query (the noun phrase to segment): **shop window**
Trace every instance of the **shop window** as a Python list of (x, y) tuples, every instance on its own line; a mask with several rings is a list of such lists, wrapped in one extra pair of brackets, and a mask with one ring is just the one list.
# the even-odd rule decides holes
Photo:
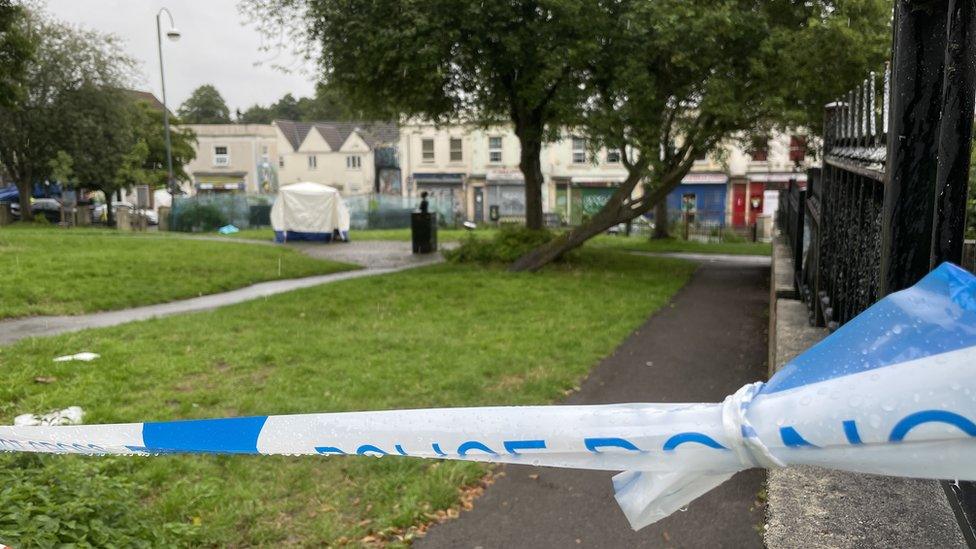
[(606, 155), (607, 163), (615, 164), (621, 162), (621, 153), (619, 149), (608, 149)]
[(572, 137), (572, 160), (573, 164), (582, 164), (586, 163), (586, 143), (585, 139), (577, 137)]
[(308, 158), (308, 169), (313, 170), (317, 168), (317, 156), (315, 155), (309, 155)]
[(753, 138), (749, 152), (749, 154), (753, 161), (762, 162), (768, 160), (768, 136), (760, 136)]
[(431, 163), (435, 161), (434, 143), (433, 139), (425, 138), (427, 139), (422, 139), (422, 158), (423, 162), (427, 163)]
[(215, 146), (213, 150), (214, 151), (213, 158), (213, 166), (228, 166), (230, 163), (229, 152), (227, 146)]
[(489, 163), (502, 163), (502, 138), (498, 136), (489, 137)]
[(347, 169), (361, 169), (361, 156), (355, 155), (346, 156)]
[(790, 139), (790, 161), (795, 162), (803, 162), (806, 157), (806, 153), (807, 145), (805, 136), (792, 135)]
[(450, 162), (461, 162), (463, 158), (462, 139), (458, 138), (450, 138)]

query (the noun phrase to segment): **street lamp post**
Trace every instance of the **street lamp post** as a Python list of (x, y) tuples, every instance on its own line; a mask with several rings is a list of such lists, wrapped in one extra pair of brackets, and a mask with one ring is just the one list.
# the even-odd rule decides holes
[(162, 43), (161, 18), (164, 12), (169, 20), (169, 28), (165, 35), (172, 41), (177, 41), (181, 37), (179, 30), (175, 26), (174, 20), (172, 15), (166, 7), (160, 9), (156, 16), (159, 60), (163, 108), (167, 169), (168, 178), (167, 184), (171, 197), (171, 209), (175, 204), (175, 197), (177, 190), (174, 178), (172, 163), (172, 154), (168, 110), (166, 94), (164, 71)]

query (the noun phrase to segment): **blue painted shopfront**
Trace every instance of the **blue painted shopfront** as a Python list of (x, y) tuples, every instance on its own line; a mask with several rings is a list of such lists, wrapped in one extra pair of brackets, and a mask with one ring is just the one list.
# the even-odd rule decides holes
[(723, 174), (689, 174), (668, 196), (667, 200), (669, 216), (673, 222), (682, 219), (686, 211), (690, 216), (689, 221), (696, 223), (717, 226), (725, 226), (727, 218), (726, 214), (728, 190), (728, 178)]

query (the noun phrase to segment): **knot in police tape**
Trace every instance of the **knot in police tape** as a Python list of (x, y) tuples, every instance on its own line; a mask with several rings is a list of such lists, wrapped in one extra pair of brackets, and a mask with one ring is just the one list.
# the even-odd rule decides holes
[(733, 394), (726, 397), (722, 406), (722, 423), (726, 438), (739, 461), (746, 468), (756, 467), (771, 468), (781, 468), (786, 466), (781, 460), (774, 456), (764, 442), (759, 438), (755, 429), (748, 419), (749, 406), (765, 385), (763, 382), (756, 382), (742, 387)]

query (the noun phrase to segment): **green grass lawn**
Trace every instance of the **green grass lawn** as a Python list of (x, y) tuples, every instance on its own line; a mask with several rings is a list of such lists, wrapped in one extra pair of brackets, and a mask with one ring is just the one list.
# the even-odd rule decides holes
[(658, 240), (652, 240), (644, 236), (601, 235), (592, 239), (587, 245), (591, 247), (635, 251), (657, 252), (661, 253), (680, 252), (746, 255), (771, 255), (771, 244), (760, 242), (719, 242), (709, 243), (694, 241), (689, 241), (675, 238)]
[(290, 249), (188, 239), (165, 233), (126, 233), (105, 229), (79, 229), (43, 228), (15, 225), (0, 229), (0, 318), (34, 315), (78, 314), (87, 312), (125, 308), (229, 290), (262, 281), (322, 274), (352, 268), (348, 265), (314, 259)]
[[(296, 291), (215, 310), (21, 342), (0, 350), (0, 365), (5, 382), (0, 388), (0, 421), (8, 422), (17, 414), (81, 405), (87, 412), (86, 423), (423, 407), (546, 403), (556, 401), (687, 281), (694, 267), (691, 263), (588, 249), (570, 263), (557, 264), (535, 274), (512, 274), (496, 268), (446, 264)], [(458, 504), (460, 488), (478, 481), (487, 469), (475, 463), (425, 461), (406, 458), (211, 456), (88, 458), (76, 456), (0, 456), (0, 539), (19, 547), (40, 540), (38, 513), (58, 522), (62, 528), (101, 528), (89, 538), (121, 544), (152, 535), (152, 544), (227, 546), (287, 544), (310, 546), (358, 542), (370, 534), (398, 543), (394, 534), (429, 520), (431, 514)], [(103, 355), (92, 363), (52, 363), (52, 357), (85, 350)], [(37, 376), (56, 378), (38, 384)]]
[[(367, 241), (376, 240), (410, 241), (411, 235), (409, 227), (401, 229), (378, 229), (355, 231), (350, 231), (350, 240), (354, 241), (363, 240)], [(263, 240), (274, 240), (274, 231), (268, 227), (262, 229), (246, 229), (234, 234), (225, 236), (232, 238)], [(472, 232), (464, 229), (439, 229), (438, 238), (440, 242), (457, 241)], [(496, 232), (494, 229), (486, 228), (474, 231), (478, 236), (490, 236)]]
[[(601, 235), (591, 240), (588, 246), (636, 251), (713, 253), (747, 255), (771, 255), (771, 244), (759, 242), (729, 242), (707, 243), (679, 239), (651, 240), (644, 236), (627, 236)], [(352, 231), (350, 235), (351, 240), (385, 240), (410, 241), (410, 229), (378, 229), (376, 230)], [(227, 237), (263, 240), (273, 240), (274, 235), (272, 229), (247, 229)], [(458, 241), (473, 232), (462, 229), (439, 229), (438, 238), (440, 242)], [(483, 228), (472, 233), (480, 237), (491, 237), (498, 231), (492, 228)]]

